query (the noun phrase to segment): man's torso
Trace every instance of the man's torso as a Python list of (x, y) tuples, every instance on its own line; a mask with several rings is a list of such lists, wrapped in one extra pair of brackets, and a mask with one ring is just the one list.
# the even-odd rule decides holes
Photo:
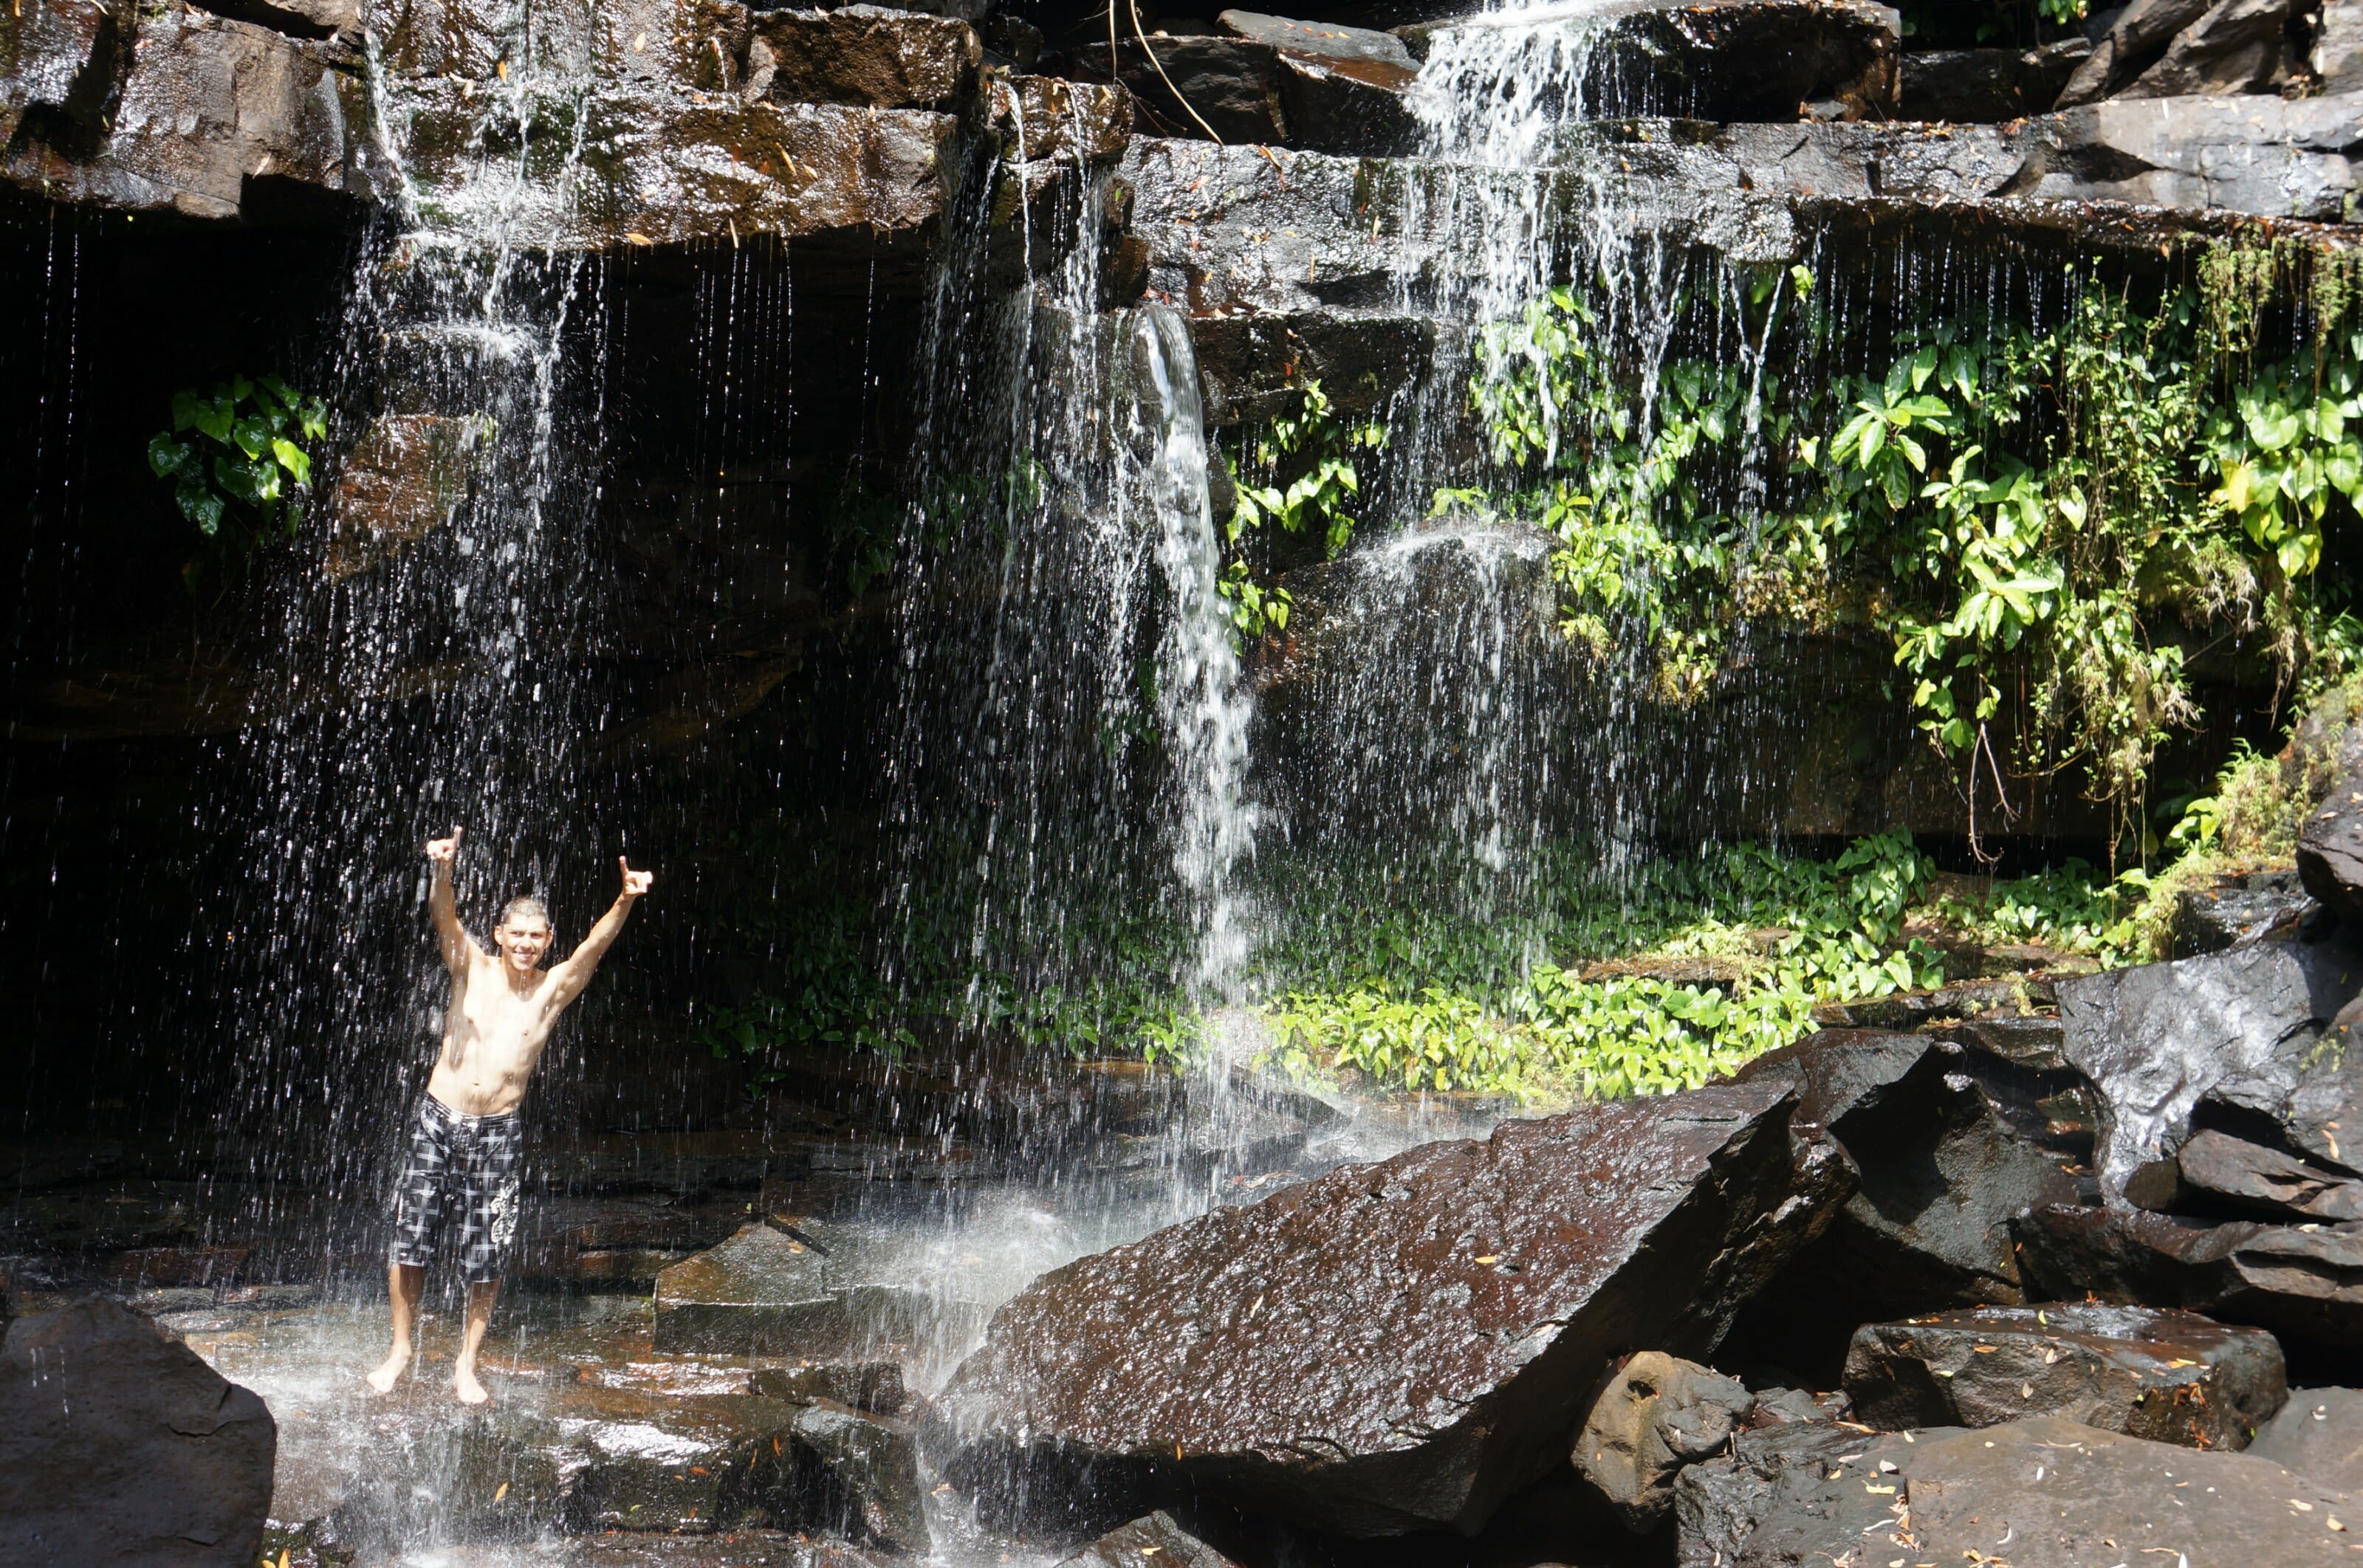
[(427, 1091), (448, 1108), (470, 1115), (496, 1115), (517, 1108), (555, 1019), (548, 1006), (550, 981), (548, 973), (537, 972), (529, 988), (512, 988), (499, 969), (499, 960), (471, 955), (466, 969), (453, 975), (442, 1049)]

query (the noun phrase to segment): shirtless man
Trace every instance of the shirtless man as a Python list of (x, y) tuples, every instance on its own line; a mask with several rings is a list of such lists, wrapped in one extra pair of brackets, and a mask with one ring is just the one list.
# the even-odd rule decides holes
[(457, 1220), (462, 1274), (468, 1285), (464, 1341), (454, 1367), (453, 1388), (461, 1403), (481, 1404), (488, 1398), (474, 1369), (499, 1286), (501, 1269), (515, 1235), (522, 1148), (518, 1106), (557, 1017), (580, 996), (653, 877), (620, 860), (622, 892), (573, 953), (547, 972), (539, 967), (553, 937), (546, 906), (531, 896), (511, 900), (492, 934), (499, 957), (486, 954), (459, 922), (452, 878), (460, 829), (451, 834), (425, 847), (434, 869), (428, 907), (451, 985), (441, 1051), (417, 1112), (409, 1156), (394, 1201), (394, 1236), (389, 1267), (393, 1338), (390, 1356), (366, 1378), (372, 1389), (388, 1393), (414, 1356), (413, 1328), (426, 1273), (446, 1225)]

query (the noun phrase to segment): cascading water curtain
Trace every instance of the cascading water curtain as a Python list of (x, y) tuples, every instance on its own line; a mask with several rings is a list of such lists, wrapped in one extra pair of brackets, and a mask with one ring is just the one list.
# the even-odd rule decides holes
[[(271, 713), (236, 744), (221, 831), (248, 846), (218, 970), (235, 1066), (227, 1157), (244, 1162), (258, 1205), (319, 1203), (321, 1213), (299, 1229), (291, 1211), (249, 1217), (366, 1277), (376, 1259), (377, 1186), (433, 1056), (445, 987), (426, 928), (424, 841), (465, 828), (460, 873), (463, 918), (481, 932), (499, 901), (520, 891), (563, 891), (612, 853), (577, 770), (601, 702), (584, 670), (611, 584), (593, 525), (600, 474), (601, 276), (586, 255), (528, 249), (516, 237), (520, 214), (571, 200), (580, 134), (555, 168), (526, 166), (549, 151), (540, 127), (567, 121), (582, 81), (527, 68), (476, 93), (472, 160), (459, 188), (401, 208), (363, 252), (335, 381), (349, 452), (327, 548), (283, 587)], [(401, 167), (400, 124), (383, 149)]]
[[(1076, 1036), (1125, 1043), (1143, 997), (1159, 990), (1227, 990), (1244, 931), (1228, 888), (1250, 830), (1243, 800), (1246, 718), (1226, 610), (1214, 591), (1215, 551), (1194, 361), (1179, 322), (1101, 309), (1101, 186), (1090, 169), (1069, 161), (1051, 179), (1023, 152), (985, 147), (965, 172), (937, 281), (920, 366), (918, 436), (908, 480), (897, 741), (892, 761), (891, 963), (915, 1028), (946, 1021), (968, 1033), (1018, 1018)], [(1020, 220), (1023, 282), (996, 288), (989, 222), (1007, 185), (1031, 195), (1039, 221)]]

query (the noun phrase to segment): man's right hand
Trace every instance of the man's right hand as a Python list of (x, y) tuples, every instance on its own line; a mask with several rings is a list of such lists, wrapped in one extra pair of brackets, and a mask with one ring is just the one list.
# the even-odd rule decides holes
[(450, 837), (428, 842), (425, 851), (427, 859), (439, 867), (448, 867), (453, 864), (463, 830), (456, 826)]

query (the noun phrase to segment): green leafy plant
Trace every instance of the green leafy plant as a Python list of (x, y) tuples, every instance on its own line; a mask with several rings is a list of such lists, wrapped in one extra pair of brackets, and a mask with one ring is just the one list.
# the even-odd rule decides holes
[[(2308, 668), (2332, 679), (2349, 661), (2339, 603), (2313, 591), (2331, 524), (2354, 518), (2363, 486), (2363, 333), (2321, 331), (2287, 360), (2243, 366), (2225, 358), (2219, 311), (2203, 290), (2170, 290), (2147, 308), (2085, 276), (2063, 321), (2042, 331), (1977, 319), (1907, 325), (1878, 370), (1781, 379), (1771, 369), (1744, 382), (1734, 367), (1678, 359), (1659, 369), (1653, 401), (1592, 342), (1593, 315), (1575, 290), (1556, 288), (1482, 335), (1470, 388), (1503, 482), (1438, 491), (1437, 508), (1519, 516), (1553, 533), (1564, 630), (1599, 653), (1638, 640), (1652, 652), (1659, 694), (1683, 701), (1713, 684), (1732, 627), (1750, 616), (1822, 626), (1868, 613), (1890, 630), (1909, 703), (1928, 738), (1994, 801), (2009, 767), (2023, 774), (2078, 770), (2132, 824), (2159, 745), (2201, 718), (2185, 649), (2237, 633), (2291, 678)], [(1768, 344), (1784, 321), (1803, 349), (1835, 341), (1836, 325), (1814, 305), (1811, 274), (1762, 270), (1747, 290), (1749, 340)], [(2214, 289), (2253, 289), (2255, 268), (2216, 267)]]
[(1347, 547), (1358, 525), (1361, 489), (1359, 454), (1374, 453), (1386, 444), (1386, 427), (1375, 418), (1354, 420), (1338, 414), (1317, 380), (1303, 384), (1298, 410), (1243, 434), (1237, 444), (1236, 507), (1223, 527), (1226, 558), (1217, 587), (1243, 639), (1284, 630), (1293, 602), (1287, 590), (1269, 580), (1284, 536), (1316, 541), (1320, 558), (1333, 558)]
[(327, 404), (298, 392), (274, 374), (254, 378), (236, 376), (203, 395), (191, 389), (173, 395), (171, 428), (152, 436), (148, 449), (149, 463), (158, 477), (172, 480), (176, 506), (207, 540), (242, 556), (265, 546), (292, 540), (301, 523), (313, 460), (305, 443), (318, 441), (326, 435)]

